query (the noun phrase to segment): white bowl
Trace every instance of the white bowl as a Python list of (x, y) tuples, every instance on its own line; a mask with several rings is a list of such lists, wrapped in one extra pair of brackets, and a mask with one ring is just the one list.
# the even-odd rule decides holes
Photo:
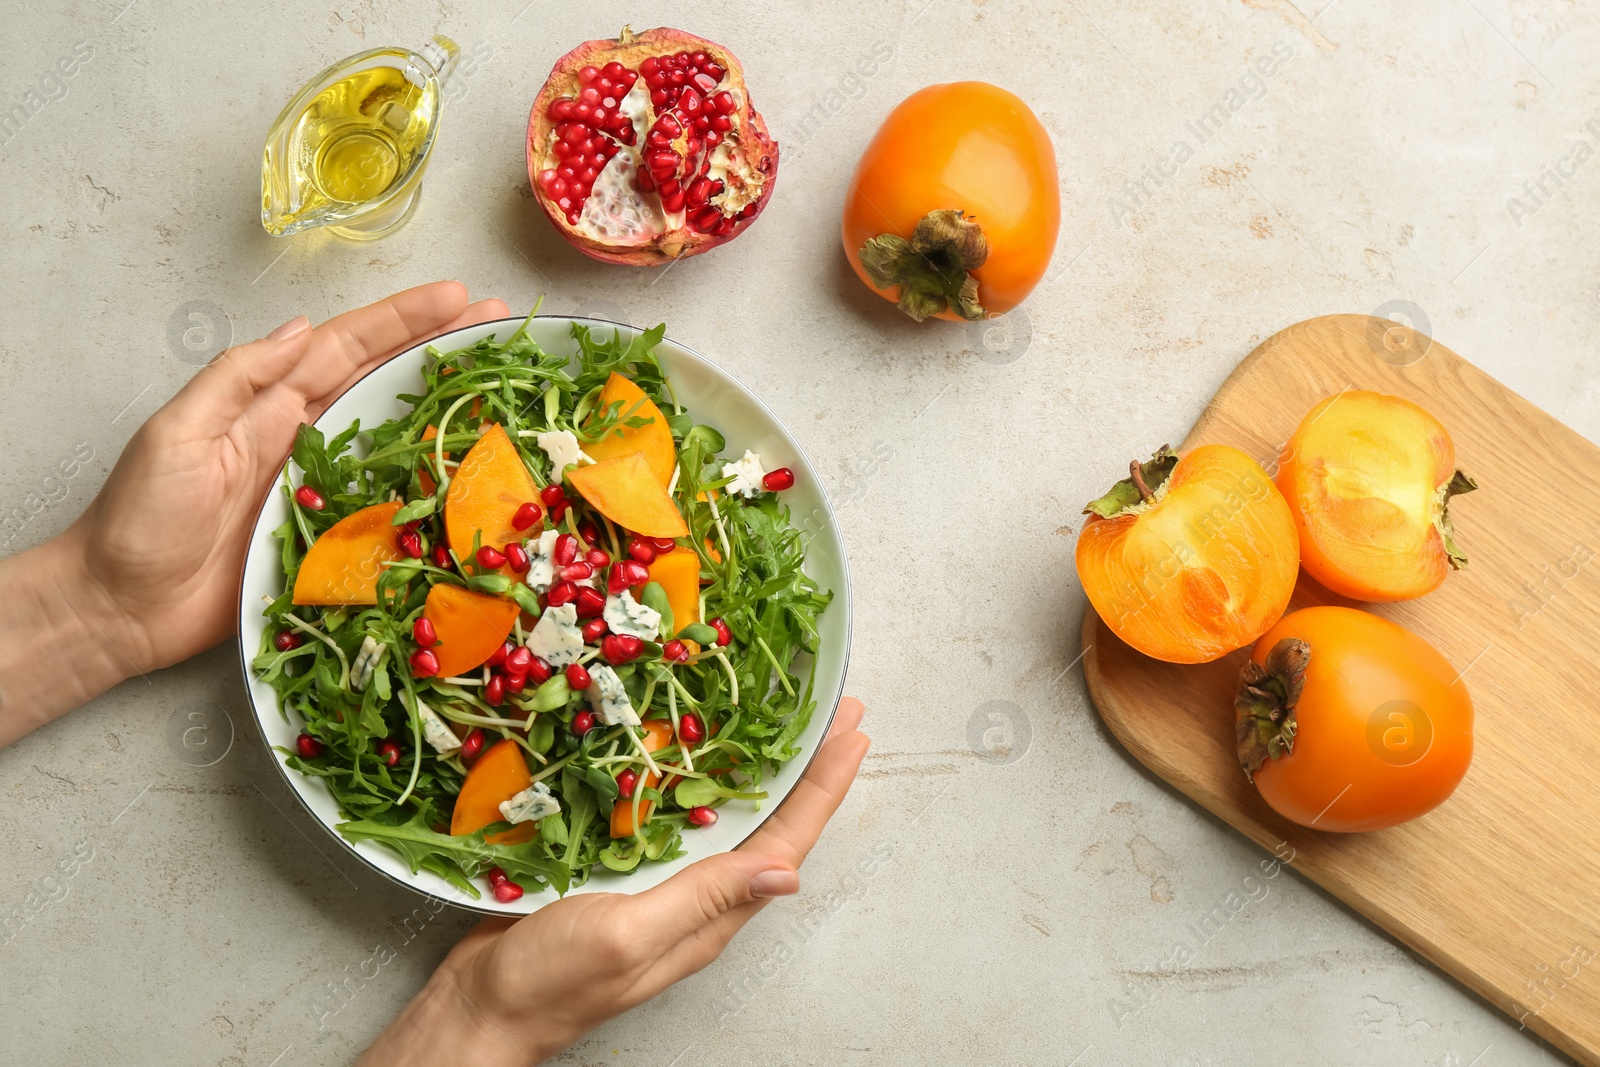
[[(720, 808), (720, 821), (705, 829), (687, 828), (682, 836), (687, 855), (668, 863), (644, 861), (632, 874), (620, 875), (598, 867), (575, 893), (643, 891), (660, 883), (689, 863), (741, 846), (786, 799), (814, 757), (829, 728), (844, 683), (850, 642), (851, 610), (846, 552), (822, 484), (798, 443), (765, 405), (728, 373), (698, 354), (667, 338), (654, 350), (682, 403), (695, 420), (721, 430), (734, 457), (749, 448), (758, 452), (769, 469), (786, 465), (795, 471), (797, 484), (782, 497), (809, 540), (805, 570), (835, 597), (819, 620), (820, 646), (815, 658), (817, 711), (798, 741), (801, 753), (763, 783), (769, 797), (758, 810), (754, 802), (730, 801)], [(262, 596), (277, 597), (286, 585), (272, 531), (289, 518), (288, 506), (276, 482), (256, 520), (242, 575), (239, 628), (241, 659), (252, 708), (267, 744), (291, 750), (303, 723), (292, 711), (286, 719), (273, 689), (256, 678), (249, 665), (260, 646), (266, 624)], [(507, 339), (522, 321), (513, 317), (460, 329), (404, 353), (372, 371), (327, 409), (316, 424), (329, 438), (359, 418), (365, 428), (408, 413), (398, 394), (423, 392), (421, 372), (428, 344), (444, 352), (470, 345), (494, 333)], [(464, 908), (487, 913), (526, 914), (558, 898), (554, 891), (530, 892), (509, 905), (498, 903), (488, 891), (477, 901), (437, 875), (424, 871), (413, 874), (398, 855), (375, 841), (348, 842), (334, 827), (345, 819), (324, 782), (289, 769), (275, 750), (273, 759), (293, 793), (338, 843), (367, 865), (396, 882)], [(636, 328), (596, 319), (542, 316), (531, 321), (528, 335), (548, 353), (577, 353), (568, 328), (574, 322), (636, 335)]]

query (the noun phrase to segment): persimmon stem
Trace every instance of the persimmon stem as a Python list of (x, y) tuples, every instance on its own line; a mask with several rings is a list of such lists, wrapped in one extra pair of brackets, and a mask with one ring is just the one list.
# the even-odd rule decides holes
[(1153, 494), (1144, 479), (1140, 463), (1136, 460), (1130, 462), (1130, 473), (1132, 481), (1140, 496), (1142, 502), (1147, 503), (1153, 499)]

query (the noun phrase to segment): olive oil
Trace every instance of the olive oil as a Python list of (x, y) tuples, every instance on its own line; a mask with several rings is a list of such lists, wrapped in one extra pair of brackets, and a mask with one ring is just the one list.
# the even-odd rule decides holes
[(455, 44), (437, 36), (416, 52), (391, 47), (358, 54), (330, 67), (301, 90), (280, 115), (268, 136), (263, 157), (262, 222), (268, 233), (281, 236), (328, 224), (343, 236), (366, 239), (382, 236), (405, 222), (415, 207), (423, 171), (437, 131), (443, 86), (458, 54)]

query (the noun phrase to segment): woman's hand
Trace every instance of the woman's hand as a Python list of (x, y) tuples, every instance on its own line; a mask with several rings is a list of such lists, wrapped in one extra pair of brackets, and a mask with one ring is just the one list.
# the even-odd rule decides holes
[(235, 629), (239, 574), (256, 510), (290, 452), (299, 423), (312, 421), (348, 387), (383, 361), (441, 332), (508, 314), (499, 299), (470, 304), (463, 285), (442, 281), (411, 289), (313, 327), (303, 316), (286, 323), (264, 339), (227, 350), (205, 367), (132, 437), (99, 495), (66, 533), (44, 546), (0, 563), (0, 599), (10, 605), (0, 624), (0, 746), (9, 742), (127, 678), (178, 662), (226, 639)]
[(660, 886), (635, 895), (595, 894), (566, 897), (518, 921), (486, 919), (448, 955), (428, 984), (357, 1063), (371, 1067), (453, 1064), (475, 1067), (538, 1064), (598, 1025), (648, 999), (716, 959), (733, 935), (774, 897), (798, 892), (798, 867), (842, 801), (869, 746), (868, 738), (857, 730), (864, 708), (858, 700), (841, 701), (830, 735), (801, 782), (768, 822), (738, 850), (695, 863)]

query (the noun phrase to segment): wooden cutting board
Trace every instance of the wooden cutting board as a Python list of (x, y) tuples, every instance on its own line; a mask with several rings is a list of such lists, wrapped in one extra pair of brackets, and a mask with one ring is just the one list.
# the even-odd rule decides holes
[[(1149, 659), (1119, 641), (1089, 609), (1081, 632), (1088, 689), (1105, 723), (1132, 755), (1169, 782), (1436, 965), (1583, 1064), (1600, 1066), (1600, 685), (1600, 450), (1438, 343), (1399, 324), (1354, 314), (1303, 321), (1267, 339), (1230, 375), (1181, 446), (1222, 443), (1241, 448), (1273, 473), (1281, 445), (1316, 401), (1347, 388), (1374, 390), (1416, 400), (1441, 419), (1455, 439), (1458, 465), (1482, 487), (1452, 504), (1458, 542), (1471, 562), (1430, 595), (1407, 603), (1366, 606), (1429, 639), (1464, 676), (1475, 704), (1475, 755), (1467, 776), (1448, 802), (1416, 821), (1378, 833), (1343, 835), (1303, 829), (1277, 816), (1246, 781), (1234, 757), (1232, 698), (1244, 650), (1205, 666), (1173, 665)], [(1291, 609), (1319, 603), (1346, 603), (1302, 576)]]

